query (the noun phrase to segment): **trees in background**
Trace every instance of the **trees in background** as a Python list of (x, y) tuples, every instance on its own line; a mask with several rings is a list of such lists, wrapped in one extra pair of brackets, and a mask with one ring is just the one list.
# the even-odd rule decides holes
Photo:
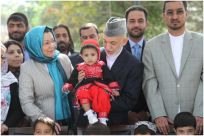
[[(75, 45), (78, 45), (79, 41), (79, 34), (78, 30), (81, 25), (88, 22), (92, 22), (96, 24), (99, 28), (100, 33), (102, 34), (105, 23), (108, 19), (111, 16), (124, 17), (125, 11), (127, 8), (133, 5), (143, 5), (147, 9), (149, 14), (148, 19), (148, 27), (146, 33), (146, 38), (149, 39), (158, 34), (166, 31), (166, 27), (164, 25), (162, 18), (162, 14), (163, 2), (159, 1), (30, 1), (19, 3), (18, 1), (11, 3), (9, 3), (6, 5), (2, 5), (1, 14), (1, 21), (2, 19), (1, 25), (6, 27), (6, 21), (10, 13), (17, 12), (17, 11), (25, 13), (28, 17), (29, 21), (31, 27), (39, 25), (47, 25), (52, 27), (58, 24), (66, 24), (70, 28)], [(194, 31), (203, 32), (203, 5), (202, 1), (192, 1), (188, 3), (190, 15), (187, 22), (187, 28)], [(3, 39), (1, 35), (2, 40)]]

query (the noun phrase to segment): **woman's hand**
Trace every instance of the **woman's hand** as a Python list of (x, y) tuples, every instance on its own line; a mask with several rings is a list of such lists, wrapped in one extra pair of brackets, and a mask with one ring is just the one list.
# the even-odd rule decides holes
[(7, 131), (8, 131), (8, 126), (4, 124), (1, 124), (1, 134), (2, 134)]
[(61, 128), (61, 127), (56, 121), (55, 124), (55, 131), (57, 135), (60, 134)]

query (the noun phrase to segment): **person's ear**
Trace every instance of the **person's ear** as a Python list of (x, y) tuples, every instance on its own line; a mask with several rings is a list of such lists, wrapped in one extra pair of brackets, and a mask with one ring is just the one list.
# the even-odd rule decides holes
[[(146, 27), (147, 27), (149, 23), (147, 19), (146, 22)], [(145, 27), (145, 29), (146, 29), (146, 28)]]
[(162, 18), (164, 23), (166, 22), (165, 19), (165, 15), (166, 17), (165, 12), (162, 13)]
[(189, 12), (187, 11), (185, 12), (186, 16), (186, 20), (187, 20), (189, 16)]
[(28, 25), (26, 28), (26, 32), (28, 32), (30, 30), (30, 26)]
[(101, 38), (100, 34), (97, 34), (98, 40), (99, 42), (100, 40), (100, 36)]
[[(83, 41), (83, 40), (80, 36), (80, 40), (82, 44)], [(81, 44), (80, 44), (81, 47), (83, 45)]]
[(127, 44), (128, 38), (126, 37), (124, 37), (122, 41), (122, 44), (123, 46)]

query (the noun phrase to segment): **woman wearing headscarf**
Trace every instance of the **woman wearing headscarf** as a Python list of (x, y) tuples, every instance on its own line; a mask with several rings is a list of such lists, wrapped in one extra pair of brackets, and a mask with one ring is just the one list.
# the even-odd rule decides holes
[[(1, 94), (2, 102), (1, 100), (2, 113), (1, 115), (2, 123), (9, 128), (12, 127), (19, 127), (29, 125), (25, 123), (29, 122), (28, 121), (24, 119), (24, 114), (21, 107), (19, 97), (19, 88), (18, 79), (20, 72), (20, 65), (23, 63), (24, 59), (23, 50), (21, 46), (21, 44), (16, 41), (12, 40), (10, 40), (4, 43), (4, 44), (6, 48), (6, 52), (2, 54), (2, 64), (1, 83), (2, 87)], [(8, 87), (9, 82), (11, 82), (11, 83)], [(7, 113), (7, 115), (5, 111), (9, 112)], [(2, 133), (5, 129), (1, 129), (3, 130)]]
[[(11, 107), (11, 103), (16, 102), (15, 99), (12, 94), (14, 93), (11, 93), (16, 91), (15, 89), (14, 91), (14, 86), (16, 86), (18, 81), (17, 81), (16, 77), (11, 73), (13, 72), (7, 71), (8, 65), (6, 58), (6, 47), (1, 43), (0, 42), (1, 46), (1, 130), (0, 134), (7, 134), (8, 130), (8, 127), (13, 126), (17, 126), (18, 120), (10, 116), (8, 116), (8, 114), (13, 115), (16, 117), (15, 114), (16, 116), (17, 111), (13, 111), (12, 114), (10, 109), (13, 109), (13, 104)], [(12, 120), (13, 122), (10, 121)], [(13, 124), (10, 124), (11, 123)]]
[(59, 123), (66, 122), (71, 116), (69, 103), (66, 95), (62, 93), (62, 87), (65, 82), (69, 78), (73, 68), (69, 59), (66, 55), (59, 53), (56, 49), (56, 44), (52, 29), (46, 26), (38, 26), (33, 28), (27, 33), (25, 37), (24, 42), (25, 47), (29, 54), (31, 59), (27, 61), (22, 65), (21, 65), (19, 81), (19, 93), (21, 105), (23, 110), (26, 115), (30, 117), (33, 122), (38, 118), (42, 116), (46, 116), (56, 121), (56, 128), (57, 134), (60, 130)]

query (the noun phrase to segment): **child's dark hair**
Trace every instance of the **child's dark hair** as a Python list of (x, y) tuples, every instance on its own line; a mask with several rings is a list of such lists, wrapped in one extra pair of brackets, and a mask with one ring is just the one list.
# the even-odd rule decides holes
[(145, 134), (155, 135), (156, 133), (156, 127), (154, 123), (147, 121), (139, 121), (135, 123), (135, 129), (134, 133), (135, 135), (140, 134), (144, 135)]
[(34, 123), (33, 128), (35, 132), (36, 125), (40, 122), (49, 126), (50, 126), (54, 134), (55, 130), (55, 124), (54, 120), (53, 120), (48, 117), (42, 116), (44, 117), (39, 117)]
[(196, 128), (196, 120), (194, 116), (193, 117), (192, 113), (188, 112), (181, 112), (177, 114), (174, 120), (174, 128), (177, 129), (178, 127), (182, 127), (191, 126), (195, 128)]
[(98, 54), (98, 51), (96, 47), (94, 45), (88, 44), (89, 45), (85, 45), (81, 47), (80, 54), (82, 54), (84, 49), (91, 49), (89, 48), (95, 49)]
[(99, 122), (95, 123), (91, 125), (89, 125), (86, 129), (84, 133), (86, 135), (110, 135), (111, 134), (110, 131), (109, 127)]
[(136, 127), (134, 132), (135, 136), (137, 134), (146, 135), (144, 134), (156, 135), (156, 133), (152, 130), (148, 128), (149, 127), (145, 125), (141, 125), (137, 127), (137, 129)]

